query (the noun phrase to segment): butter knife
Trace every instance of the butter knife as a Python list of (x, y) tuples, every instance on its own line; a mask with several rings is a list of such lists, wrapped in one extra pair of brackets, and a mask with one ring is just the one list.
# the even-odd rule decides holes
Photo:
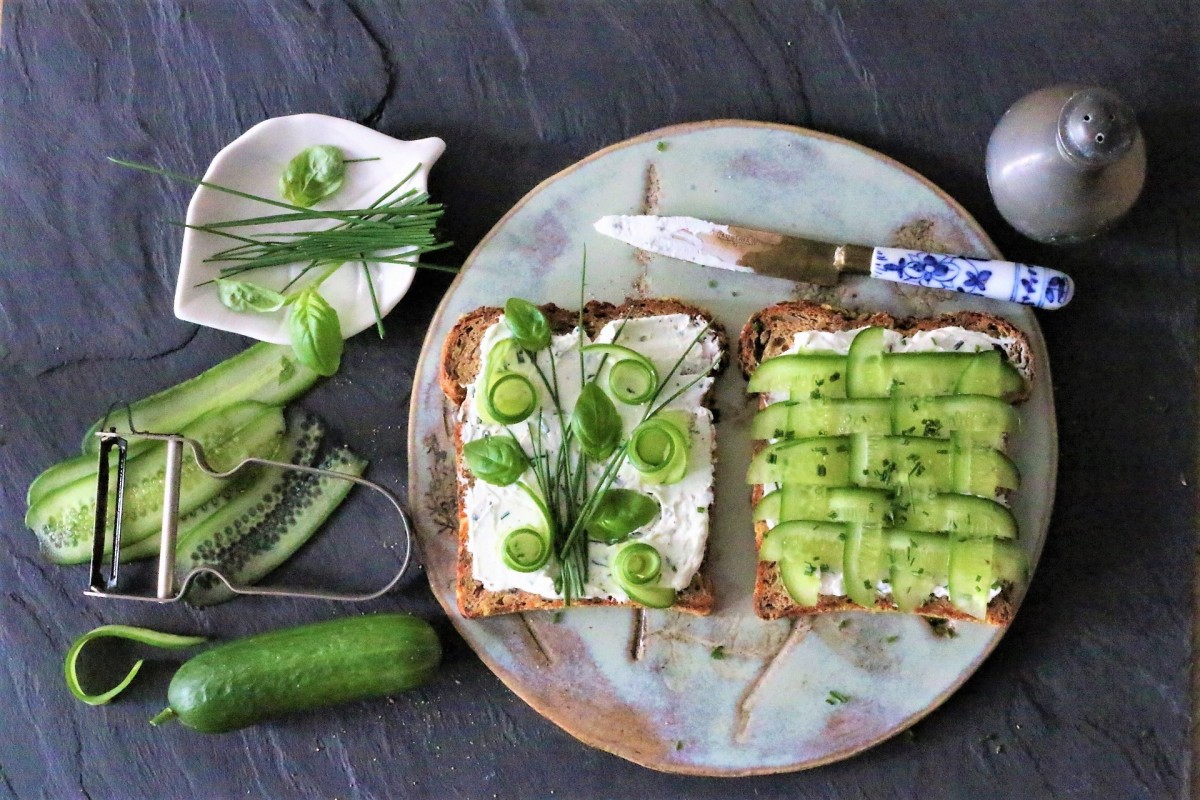
[(1074, 283), (1066, 273), (1044, 267), (1005, 261), (979, 259), (900, 248), (837, 244), (680, 216), (612, 215), (600, 218), (594, 226), (598, 232), (650, 252), (702, 265), (830, 286), (837, 284), (840, 273), (855, 273), (903, 284), (964, 293), (1052, 310), (1064, 307), (1074, 295)]

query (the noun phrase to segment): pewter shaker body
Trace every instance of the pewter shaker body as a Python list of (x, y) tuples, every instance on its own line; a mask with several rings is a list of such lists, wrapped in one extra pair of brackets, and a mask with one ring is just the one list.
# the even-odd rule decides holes
[(1140, 194), (1145, 176), (1145, 142), (1131, 110), (1112, 91), (1066, 84), (1039, 90), (1019, 100), (1002, 117), (988, 143), (986, 165), (988, 181), (998, 210), (1013, 227), (1031, 239), (1052, 243), (1069, 243), (1088, 239), (1108, 228), (1127, 212)]

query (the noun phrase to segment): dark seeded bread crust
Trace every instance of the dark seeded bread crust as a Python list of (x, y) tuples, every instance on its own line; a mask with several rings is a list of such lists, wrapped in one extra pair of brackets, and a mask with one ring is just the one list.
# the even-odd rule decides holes
[[(517, 612), (562, 609), (563, 602), (521, 590), (490, 591), (473, 578), (472, 557), (468, 546), (468, 520), (464, 509), (465, 488), (473, 478), (463, 465), (461, 426), (455, 426), (456, 462), (458, 466), (458, 547), (456, 593), (459, 608), (465, 617), (474, 618)], [(482, 307), (462, 316), (444, 342), (440, 359), (439, 384), (447, 397), (457, 408), (465, 400), (467, 387), (477, 378), (480, 365), (480, 346), (484, 334), (501, 316), (502, 308)], [(682, 313), (708, 321), (718, 337), (722, 354), (727, 353), (727, 340), (723, 328), (706, 312), (694, 306), (669, 298), (630, 299), (620, 306), (598, 301), (587, 302), (583, 310), (584, 328), (593, 336), (610, 320)], [(677, 594), (674, 610), (700, 615), (710, 614), (715, 603), (711, 581), (699, 571), (688, 587)], [(577, 325), (579, 313), (548, 304), (541, 306), (555, 334), (569, 332)], [(579, 606), (634, 606), (610, 599), (583, 599), (572, 602)], [(714, 374), (724, 368), (727, 358), (723, 357)], [(711, 402), (711, 396), (705, 396), (705, 406)]]
[[(766, 308), (755, 314), (744, 327), (739, 338), (738, 360), (743, 374), (748, 378), (763, 360), (781, 354), (790, 347), (795, 333), (807, 330), (842, 331), (870, 325), (890, 328), (904, 334), (944, 327), (955, 326), (1013, 340), (1005, 349), (1006, 356), (1025, 379), (1024, 391), (1008, 400), (1017, 402), (1028, 397), (1033, 375), (1032, 351), (1023, 332), (999, 317), (973, 312), (962, 312), (919, 319), (898, 319), (884, 313), (858, 314), (826, 305), (807, 302), (784, 302)], [(851, 610), (899, 611), (889, 598), (879, 598), (873, 608), (867, 609), (844, 596), (821, 595), (816, 606), (801, 606), (794, 602), (781, 581), (777, 562), (758, 561), (754, 594), (754, 611), (760, 618), (769, 619)], [(1006, 586), (988, 605), (987, 623), (1006, 627), (1011, 621), (1015, 611), (1013, 586)], [(943, 599), (935, 599), (913, 612), (929, 617), (957, 620), (975, 620)], [(763, 522), (755, 522), (756, 549), (760, 548), (768, 526)], [(763, 487), (755, 484), (750, 492), (753, 506), (763, 497)], [(760, 397), (760, 408), (766, 405), (765, 397)]]

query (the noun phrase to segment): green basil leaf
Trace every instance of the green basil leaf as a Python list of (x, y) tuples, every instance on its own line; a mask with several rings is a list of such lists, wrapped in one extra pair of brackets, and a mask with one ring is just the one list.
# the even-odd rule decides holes
[(613, 402), (604, 391), (594, 383), (587, 383), (583, 388), (574, 408), (571, 419), (571, 428), (584, 453), (589, 457), (596, 460), (604, 460), (618, 447), (622, 432), (622, 421)]
[(288, 302), (285, 296), (268, 288), (252, 283), (223, 278), (219, 278), (215, 281), (221, 304), (234, 311), (243, 312), (248, 311), (266, 313), (277, 311)]
[(508, 486), (515, 482), (529, 468), (529, 461), (524, 451), (517, 441), (507, 436), (486, 436), (485, 438), (472, 441), (463, 446), (463, 453), (467, 466), (477, 478), (487, 483), (498, 486)]
[(329, 145), (316, 145), (304, 149), (288, 163), (280, 179), (279, 190), (282, 197), (292, 204), (306, 208), (338, 191), (342, 185), (345, 171), (344, 156), (339, 148)]
[(658, 501), (651, 496), (629, 489), (618, 488), (607, 490), (598, 502), (586, 527), (590, 539), (612, 545), (625, 540), (636, 530), (650, 523), (658, 516), (660, 509)]
[(338, 370), (344, 345), (337, 311), (314, 289), (306, 289), (297, 296), (291, 307), (289, 315), (289, 329), (292, 347), (299, 361), (322, 376), (330, 376)]
[(504, 308), (505, 321), (518, 345), (528, 351), (535, 352), (545, 348), (549, 345), (551, 338), (549, 322), (541, 310), (531, 303), (520, 298), (509, 298), (506, 302)]

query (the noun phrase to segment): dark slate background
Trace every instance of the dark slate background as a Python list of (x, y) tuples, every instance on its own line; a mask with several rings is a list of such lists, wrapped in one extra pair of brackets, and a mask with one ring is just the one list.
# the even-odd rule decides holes
[[(830, 797), (1178, 797), (1188, 793), (1192, 616), (1196, 262), (1199, 246), (1195, 131), (1200, 123), (1196, 6), (1187, 2), (602, 2), (440, 2), (45, 2), (6, 0), (0, 19), (0, 647), (0, 795), (16, 797)], [(73, 637), (99, 624), (120, 622), (229, 637), (347, 612), (330, 604), (245, 600), (203, 613), (90, 601), (81, 596), (83, 570), (49, 567), (22, 526), (25, 487), (38, 471), (75, 451), (81, 432), (113, 400), (140, 396), (192, 375), (247, 345), (238, 337), (177, 322), (170, 311), (181, 235), (165, 221), (182, 218), (190, 189), (106, 164), (112, 154), (199, 175), (219, 148), (264, 117), (313, 111), (353, 119), (401, 139), (441, 135), (449, 147), (433, 174), (432, 193), (449, 206), (444, 232), (458, 244), (445, 260), (459, 263), (502, 214), (536, 183), (598, 148), (659, 126), (718, 117), (793, 123), (850, 138), (909, 164), (961, 200), (1011, 258), (1063, 267), (1078, 279), (1078, 298), (1068, 310), (1041, 316), (1052, 359), (1062, 446), (1058, 499), (1044, 558), (1014, 629), (974, 678), (914, 732), (842, 763), (799, 774), (737, 780), (681, 778), (651, 772), (576, 743), (505, 689), (450, 630), (420, 573), (370, 610), (410, 609), (438, 623), (449, 648), (444, 669), (429, 686), (395, 699), (308, 715), (217, 738), (144, 724), (162, 704), (175, 655), (150, 665), (147, 679), (111, 706), (90, 709), (66, 695), (60, 658)], [(1022, 239), (995, 213), (982, 171), (986, 139), (1003, 110), (1029, 90), (1068, 79), (1117, 89), (1138, 111), (1151, 157), (1142, 201), (1119, 228), (1087, 244), (1057, 250)], [(381, 340), (364, 335), (350, 341), (342, 372), (305, 400), (372, 461), (375, 479), (404, 486), (407, 407), (418, 349), (447, 277), (421, 273)]]

